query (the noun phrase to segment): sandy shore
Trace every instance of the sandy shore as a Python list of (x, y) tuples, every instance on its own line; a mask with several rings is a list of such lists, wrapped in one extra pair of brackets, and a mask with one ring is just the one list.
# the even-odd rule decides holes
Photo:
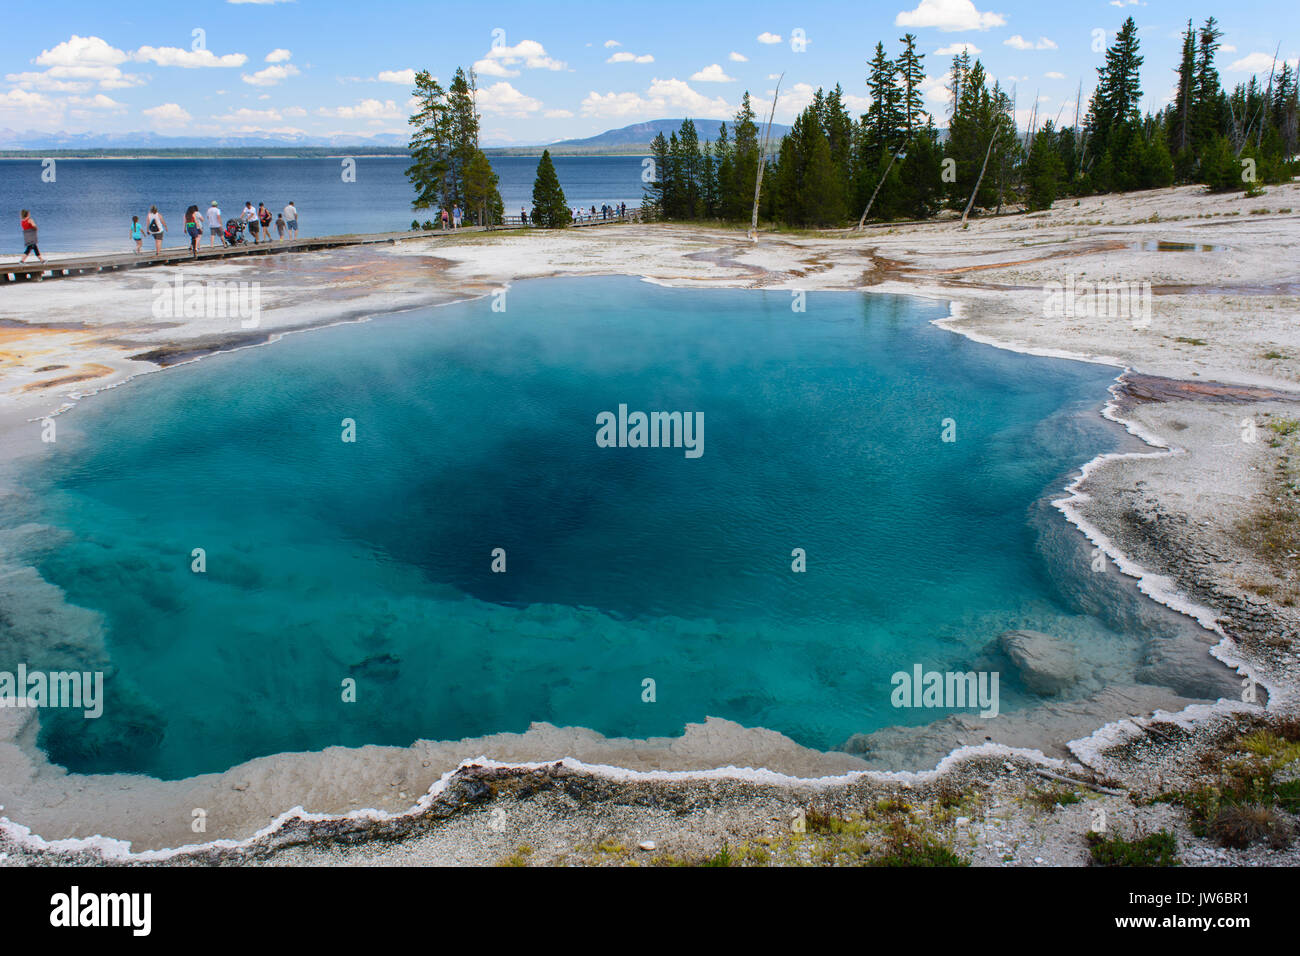
[[(1259, 531), (1277, 509), (1294, 509), (1287, 449), (1267, 424), (1300, 418), (1300, 202), (1300, 186), (1290, 184), (1254, 198), (1210, 196), (1193, 187), (1064, 203), (1047, 213), (932, 224), (873, 228), (857, 235), (769, 234), (753, 245), (740, 232), (672, 226), (629, 226), (548, 234), (439, 240), (24, 284), (0, 291), (0, 448), (5, 462), (41, 453), (40, 422), (104, 387), (217, 350), (263, 344), (281, 334), (484, 294), (520, 279), (560, 275), (629, 274), (672, 285), (897, 292), (953, 302), (946, 328), (1004, 348), (1102, 362), (1132, 371), (1107, 410), (1148, 445), (1094, 462), (1059, 507), (1107, 557), (1106, 571), (1162, 603), (1191, 614), (1203, 624), (1201, 651), (1147, 665), (1169, 680), (1117, 688), (1101, 699), (987, 723), (947, 721), (923, 734), (886, 732), (854, 754), (811, 752), (778, 734), (719, 721), (688, 727), (683, 738), (608, 740), (587, 730), (536, 725), (527, 734), (271, 756), (216, 774), (171, 783), (133, 776), (75, 776), (49, 764), (36, 747), (32, 712), (0, 711), (0, 814), (10, 822), (0, 843), (9, 863), (43, 855), (43, 841), (61, 841), (84, 862), (222, 839), (231, 845), (197, 852), (204, 860), (495, 862), (526, 839), (541, 861), (559, 861), (610, 834), (627, 841), (640, 834), (687, 854), (784, 827), (790, 812), (814, 798), (848, 810), (904, 788), (928, 792), (956, 778), (985, 795), (963, 830), (976, 862), (1078, 863), (1076, 841), (1059, 843), (1017, 807), (1035, 780), (1035, 763), (1137, 794), (1196, 777), (1194, 757), (1256, 720), (1295, 713), (1300, 682), (1297, 555)], [(260, 283), (263, 312), (255, 330), (229, 320), (155, 319), (154, 284), (189, 278)], [(1151, 321), (1044, 315), (1044, 284), (1068, 278), (1152, 284)], [(1204, 680), (1211, 653), (1267, 690), (1267, 709), (1235, 701), (1205, 707), (1174, 688)], [(462, 761), (480, 757), (508, 763), (565, 759), (647, 773), (762, 767), (767, 773), (639, 777), (573, 766), (560, 771), (483, 769), (450, 775)], [(564, 786), (538, 786), (512, 811), (508, 828), (488, 809), (502, 792), (495, 775), (513, 780), (563, 776)], [(906, 753), (926, 767), (956, 747), (941, 773), (888, 774), (872, 756)], [(30, 569), (5, 564), (0, 533), (0, 608), (8, 587), (31, 593)], [(1042, 851), (1004, 859), (1008, 826)], [(208, 829), (199, 836), (190, 827), (194, 808), (205, 809)], [(1258, 441), (1241, 440), (1246, 420), (1258, 424)], [(681, 794), (689, 794), (690, 813), (672, 815)], [(357, 850), (337, 850), (341, 826)], [(306, 824), (291, 809), (322, 818)]]

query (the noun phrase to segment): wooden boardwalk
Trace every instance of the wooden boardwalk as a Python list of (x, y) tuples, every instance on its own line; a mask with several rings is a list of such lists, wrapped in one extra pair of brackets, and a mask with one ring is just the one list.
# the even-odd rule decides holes
[[(35, 281), (165, 265), (171, 265), (342, 247), (390, 243), (423, 238), (450, 238), (463, 233), (485, 232), (484, 226), (465, 226), (459, 229), (440, 229), (371, 234), (347, 234), (258, 243), (247, 242), (231, 247), (201, 247), (197, 258), (191, 255), (188, 246), (165, 248), (158, 255), (152, 252), (99, 255), (48, 260), (43, 264), (33, 258), (23, 265), (16, 260), (0, 263), (1, 286), (26, 281)], [(640, 220), (630, 213), (626, 218), (599, 219), (572, 225), (577, 226), (611, 225)], [(519, 216), (509, 217), (501, 228), (519, 228)], [(145, 246), (149, 246), (153, 240), (145, 238)]]

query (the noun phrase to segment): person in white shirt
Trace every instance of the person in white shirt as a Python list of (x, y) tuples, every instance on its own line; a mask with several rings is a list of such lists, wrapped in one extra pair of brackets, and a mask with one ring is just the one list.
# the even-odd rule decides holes
[(217, 202), (213, 200), (206, 213), (206, 220), (209, 234), (210, 248), (214, 247), (219, 239), (225, 245), (222, 214)]
[(297, 239), (298, 235), (298, 212), (292, 200), (284, 207), (283, 216), (291, 239)]

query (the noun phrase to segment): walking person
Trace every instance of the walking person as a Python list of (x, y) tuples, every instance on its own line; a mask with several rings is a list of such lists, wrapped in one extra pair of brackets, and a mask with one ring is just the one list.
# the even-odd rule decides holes
[(266, 208), (264, 204), (259, 202), (258, 207), (258, 221), (268, 244), (273, 241), (271, 232), (272, 218), (270, 211)]
[(162, 243), (167, 227), (166, 221), (155, 205), (151, 205), (147, 220), (147, 231), (155, 242), (155, 255), (160, 254), (162, 250)]
[(202, 214), (197, 205), (192, 205), (186, 210), (185, 229), (190, 238), (190, 250), (193, 258), (197, 258), (203, 230), (203, 221)]
[(286, 222), (282, 214), (277, 217), (275, 224), (279, 239), (283, 241), (285, 237), (286, 229)]
[(38, 248), (38, 230), (35, 220), (31, 217), (30, 210), (24, 209), (21, 212), (21, 226), (25, 248), (22, 258), (20, 262), (25, 263), (29, 255), (34, 253), (43, 265), (45, 261)]
[(440, 219), (442, 231), (448, 229), (449, 216), (447, 208), (445, 206), (441, 210)]
[(247, 201), (239, 217), (245, 224), (248, 231), (253, 238), (255, 244), (258, 240), (259, 225), (256, 212), (252, 206), (251, 201)]
[(225, 245), (222, 213), (217, 202), (212, 200), (206, 214), (210, 248), (215, 246), (218, 241)]
[(298, 212), (293, 201), (291, 199), (288, 204), (284, 207), (283, 215), (290, 238), (294, 240), (298, 239)]
[(527, 214), (526, 207), (521, 206), (521, 225), (526, 226), (528, 225), (528, 218)]
[(135, 242), (135, 254), (141, 254), (144, 235), (144, 230), (140, 223), (138, 215), (132, 217), (132, 221), (130, 229), (130, 238)]

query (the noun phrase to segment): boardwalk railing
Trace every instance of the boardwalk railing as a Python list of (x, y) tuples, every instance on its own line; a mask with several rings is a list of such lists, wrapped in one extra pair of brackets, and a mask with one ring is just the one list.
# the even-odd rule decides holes
[[(168, 247), (156, 254), (151, 251), (48, 259), (43, 264), (33, 258), (22, 264), (17, 259), (0, 263), (0, 286), (21, 281), (68, 277), (162, 265), (172, 265), (216, 259), (257, 256), (358, 245), (389, 243), (418, 238), (449, 237), (462, 232), (482, 232), (483, 226), (463, 226), (459, 229), (436, 229), (374, 234), (338, 235), (257, 243), (245, 242), (235, 246), (200, 247), (197, 257), (191, 255), (188, 247)], [(639, 206), (622, 215), (612, 212), (603, 216), (598, 210), (594, 216), (588, 211), (570, 226), (591, 226), (644, 221), (647, 217)], [(526, 225), (516, 216), (506, 216), (500, 228), (534, 226), (530, 218)]]
[[(646, 220), (641, 207), (628, 209), (625, 215), (612, 210), (604, 215), (598, 208), (594, 214), (588, 209), (583, 211), (568, 224), (572, 227), (579, 227), (641, 222)], [(525, 223), (520, 214), (504, 215), (502, 226), (514, 228), (526, 227), (530, 228), (536, 225), (531, 214)]]
[[(172, 265), (209, 260), (268, 255), (348, 246), (393, 243), (404, 240), (429, 237), (440, 233), (423, 230), (374, 234), (347, 234), (258, 243), (246, 242), (233, 246), (201, 247), (196, 258), (187, 247), (169, 247), (156, 254), (148, 249), (140, 254), (128, 253), (59, 258), (51, 257), (43, 264), (36, 260), (0, 262), (0, 286), (19, 281), (58, 278), (162, 265)], [(464, 227), (459, 231), (482, 231), (481, 227)], [(454, 235), (450, 230), (442, 235)]]

